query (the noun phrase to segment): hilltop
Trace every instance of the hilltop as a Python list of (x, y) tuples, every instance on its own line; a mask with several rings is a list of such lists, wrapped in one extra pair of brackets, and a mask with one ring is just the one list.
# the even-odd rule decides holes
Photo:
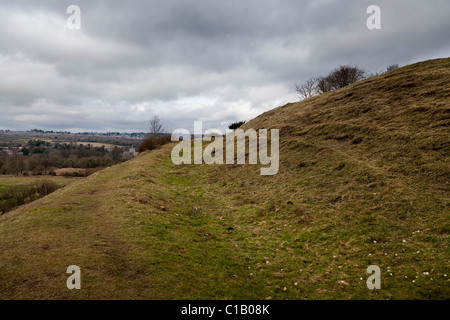
[[(170, 157), (172, 143), (79, 180), (41, 199), (0, 216), (0, 299), (263, 299), (450, 299), (449, 237), (450, 229), (449, 186), (450, 62), (448, 58), (421, 62), (361, 81), (344, 88), (270, 110), (245, 124), (243, 129), (280, 129), (280, 167), (277, 175), (261, 177), (258, 165), (173, 165)], [(69, 291), (66, 286), (68, 265), (79, 265), (82, 273), (82, 289)], [(382, 289), (370, 291), (366, 286), (368, 265), (378, 265), (381, 269)]]

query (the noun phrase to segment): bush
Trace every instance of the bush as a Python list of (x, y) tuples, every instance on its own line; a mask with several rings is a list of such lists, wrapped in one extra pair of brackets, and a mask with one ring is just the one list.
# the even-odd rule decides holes
[(311, 97), (316, 94), (319, 93), (319, 94), (342, 88), (360, 80), (364, 79), (366, 72), (358, 67), (350, 65), (343, 65), (331, 71), (327, 76), (323, 76), (316, 78), (311, 78), (306, 82), (300, 86), (296, 85), (296, 89), (300, 94), (303, 99)]
[(171, 142), (171, 135), (167, 134), (161, 135), (155, 135), (153, 134), (148, 137), (144, 139), (142, 143), (139, 147), (138, 151), (141, 152), (148, 150), (153, 150), (161, 146)]
[(323, 93), (331, 91), (333, 88), (331, 81), (332, 80), (328, 77), (319, 77), (317, 81), (317, 91), (320, 91), (318, 92)]
[(245, 121), (238, 121), (240, 122), (236, 122), (229, 125), (228, 128), (232, 130), (239, 128), (241, 126), (247, 122)]
[(41, 180), (43, 181), (38, 181), (36, 184), (36, 190), (38, 194), (42, 197), (47, 195), (55, 191), (59, 188), (57, 184), (53, 181), (49, 180)]
[(389, 72), (394, 70), (400, 67), (399, 66), (398, 64), (394, 64), (389, 66), (388, 66), (386, 70), (386, 72)]
[(338, 68), (332, 71), (328, 76), (333, 89), (339, 89), (349, 85), (358, 81), (364, 79), (365, 71), (356, 67), (349, 65), (345, 65)]

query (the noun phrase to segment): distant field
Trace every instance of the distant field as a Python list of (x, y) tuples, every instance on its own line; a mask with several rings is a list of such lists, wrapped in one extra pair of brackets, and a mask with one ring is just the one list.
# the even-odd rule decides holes
[(34, 176), (30, 177), (7, 175), (0, 175), (0, 206), (1, 208), (2, 195), (3, 195), (10, 190), (14, 189), (17, 190), (25, 190), (34, 187), (37, 183), (45, 180), (55, 182), (59, 187), (63, 187), (77, 180), (82, 179), (82, 177), (74, 177), (52, 176), (47, 175), (39, 176)]
[(56, 183), (60, 186), (64, 186), (76, 180), (82, 179), (83, 178), (75, 177), (49, 176), (50, 175), (37, 176), (25, 177), (21, 176), (5, 175), (0, 175), (0, 192), (2, 189), (6, 189), (12, 186), (27, 186), (32, 185), (36, 183), (36, 181), (46, 180), (50, 180)]
[(9, 144), (9, 143), (20, 144), (26, 144), (29, 139), (27, 139), (22, 136), (8, 135), (0, 134), (0, 144), (4, 143)]
[(78, 173), (82, 173), (86, 171), (86, 169), (78, 168), (59, 168), (61, 169), (56, 169), (54, 170), (57, 176), (61, 176), (65, 174), (66, 173), (71, 173), (69, 174)]
[[(79, 141), (75, 142), (71, 142), (79, 145), (87, 145), (89, 144), (94, 147), (100, 147), (104, 146), (106, 148), (123, 147), (118, 145), (105, 143), (90, 142), (86, 141)], [(65, 141), (51, 140), (51, 142), (56, 143), (56, 142), (61, 144), (66, 143), (72, 143), (69, 141)]]

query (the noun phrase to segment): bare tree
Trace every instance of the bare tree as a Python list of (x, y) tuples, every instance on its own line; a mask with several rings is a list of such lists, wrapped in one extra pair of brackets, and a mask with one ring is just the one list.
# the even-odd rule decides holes
[(306, 99), (311, 97), (315, 95), (316, 93), (317, 83), (317, 79), (315, 78), (311, 78), (301, 85), (295, 85), (296, 89), (296, 90), (300, 95), (300, 100)]
[(383, 71), (379, 71), (377, 72), (373, 72), (367, 73), (367, 74), (366, 78), (370, 78), (382, 75), (382, 74), (386, 72)]
[(311, 97), (316, 94), (320, 94), (341, 88), (349, 85), (365, 78), (366, 72), (358, 67), (350, 65), (343, 65), (331, 71), (327, 76), (323, 76), (316, 78), (311, 78), (305, 83), (300, 86), (296, 85), (296, 89), (299, 94), (301, 98), (305, 99)]
[(163, 133), (164, 129), (161, 123), (160, 119), (158, 115), (153, 115), (150, 120), (150, 135), (157, 135), (161, 133)]
[(400, 67), (399, 66), (398, 64), (394, 64), (389, 66), (388, 66), (386, 70), (386, 72), (389, 72), (394, 70)]
[(333, 86), (331, 82), (331, 80), (328, 76), (326, 77), (319, 77), (317, 80), (317, 89), (319, 93), (324, 93), (333, 90)]

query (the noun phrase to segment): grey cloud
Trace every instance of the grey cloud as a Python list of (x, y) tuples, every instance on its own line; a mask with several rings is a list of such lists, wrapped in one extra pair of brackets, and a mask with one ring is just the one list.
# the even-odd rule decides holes
[[(341, 64), (354, 63), (367, 70), (377, 72), (394, 63), (403, 65), (426, 59), (449, 56), (450, 48), (448, 34), (450, 8), (445, 0), (415, 1), (376, 1), (382, 10), (382, 30), (370, 31), (366, 28), (366, 8), (373, 3), (367, 0), (334, 1), (330, 0), (303, 1), (293, 0), (240, 1), (182, 0), (91, 1), (5, 0), (0, 5), (0, 129), (69, 129), (105, 131), (146, 131), (151, 113), (159, 113), (168, 131), (179, 127), (192, 128), (193, 121), (202, 119), (212, 126), (223, 130), (229, 122), (249, 119), (271, 108), (297, 99), (293, 84), (322, 74)], [(65, 29), (66, 7), (72, 4), (80, 5), (82, 15), (82, 29), (77, 32)]]

